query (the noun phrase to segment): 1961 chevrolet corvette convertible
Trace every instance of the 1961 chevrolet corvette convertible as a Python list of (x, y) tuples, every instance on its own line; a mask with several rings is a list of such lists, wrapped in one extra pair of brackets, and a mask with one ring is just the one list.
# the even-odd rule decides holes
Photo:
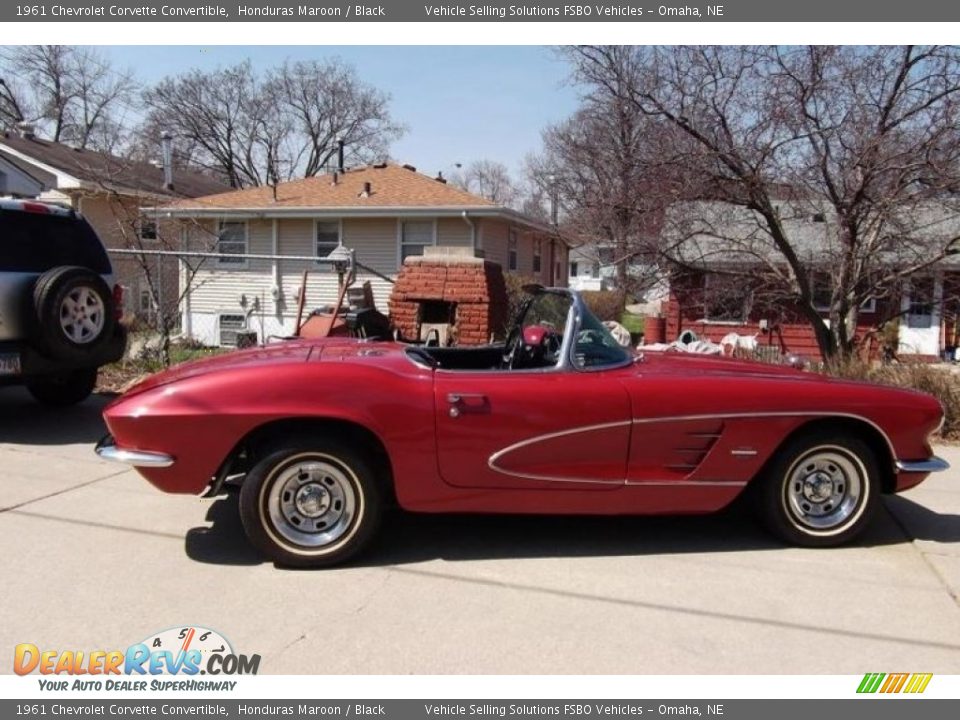
[(834, 546), (852, 539), (870, 521), (882, 494), (907, 490), (947, 464), (933, 455), (928, 440), (943, 418), (937, 399), (911, 391), (833, 379), (781, 366), (676, 353), (637, 353), (619, 346), (573, 291), (536, 288), (502, 344), (473, 348), (441, 348), (348, 339), (293, 341), (184, 364), (148, 378), (107, 407), (104, 414), (110, 433), (96, 448), (100, 456), (134, 465), (154, 486), (171, 493), (218, 493), (225, 478), (243, 478), (238, 501), (243, 524), (252, 544), (281, 565), (324, 566), (338, 563), (360, 551), (375, 534), (384, 504), (395, 501), (405, 510), (425, 512), (606, 514), (705, 513), (721, 509), (745, 491), (751, 493), (765, 525), (785, 541), (806, 546)]

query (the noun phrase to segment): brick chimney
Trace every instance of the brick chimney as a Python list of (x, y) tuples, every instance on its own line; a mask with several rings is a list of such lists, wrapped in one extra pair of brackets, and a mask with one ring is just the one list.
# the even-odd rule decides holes
[(423, 256), (408, 257), (395, 282), (389, 301), (391, 321), (403, 338), (410, 340), (426, 340), (424, 326), (448, 325), (445, 344), (463, 346), (488, 344), (494, 335), (502, 334), (507, 318), (507, 295), (501, 265), (474, 256), (472, 249), (455, 247), (427, 247)]

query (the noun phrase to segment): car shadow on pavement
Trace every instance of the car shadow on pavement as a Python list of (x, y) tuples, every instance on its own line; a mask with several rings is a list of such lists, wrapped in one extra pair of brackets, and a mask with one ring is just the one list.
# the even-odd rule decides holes
[[(354, 567), (400, 565), (434, 560), (461, 561), (515, 558), (633, 556), (697, 553), (714, 553), (781, 549), (785, 546), (767, 534), (757, 523), (745, 503), (739, 501), (721, 512), (700, 516), (656, 516), (638, 517), (494, 515), (435, 515), (407, 513), (397, 510), (389, 512), (376, 542), (361, 558), (350, 564)], [(205, 519), (212, 524), (188, 531), (185, 546), (187, 556), (198, 562), (232, 565), (255, 565), (266, 561), (246, 541), (239, 517), (236, 492), (219, 497), (211, 505)], [(865, 547), (901, 544), (916, 538), (944, 542), (960, 542), (960, 515), (940, 515), (903, 497), (885, 499), (896, 507), (883, 510), (857, 542)], [(895, 518), (893, 511), (898, 518), (909, 516), (907, 523)]]
[(883, 498), (887, 508), (891, 512), (904, 532), (912, 539), (948, 543), (960, 543), (960, 515), (942, 514), (936, 512), (901, 495), (896, 495)]
[(115, 396), (107, 394), (95, 394), (79, 404), (64, 408), (51, 408), (40, 405), (21, 387), (0, 387), (0, 442), (17, 444), (50, 446), (68, 444), (95, 443), (107, 433), (102, 417), (102, 410)]

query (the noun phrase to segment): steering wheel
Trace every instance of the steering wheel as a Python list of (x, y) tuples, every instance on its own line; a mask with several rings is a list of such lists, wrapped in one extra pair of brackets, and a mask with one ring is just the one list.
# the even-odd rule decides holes
[(518, 323), (510, 329), (504, 344), (504, 353), (501, 359), (501, 369), (513, 370), (515, 363), (523, 342), (522, 329)]

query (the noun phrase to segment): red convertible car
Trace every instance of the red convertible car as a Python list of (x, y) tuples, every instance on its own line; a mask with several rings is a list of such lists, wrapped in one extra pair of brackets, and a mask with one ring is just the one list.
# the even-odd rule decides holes
[(172, 493), (218, 493), (226, 478), (243, 478), (238, 501), (243, 524), (252, 543), (279, 564), (326, 567), (356, 554), (372, 539), (387, 502), (418, 512), (604, 514), (708, 513), (722, 508), (747, 490), (767, 527), (786, 541), (805, 546), (833, 546), (850, 540), (871, 520), (882, 494), (906, 490), (948, 465), (932, 454), (928, 439), (943, 419), (937, 399), (917, 392), (829, 378), (780, 366), (675, 353), (638, 353), (619, 346), (573, 291), (536, 288), (503, 344), (475, 348), (443, 348), (349, 339), (293, 341), (184, 364), (148, 378), (107, 407), (104, 414), (110, 434), (96, 447), (100, 456), (133, 465), (156, 487)]

